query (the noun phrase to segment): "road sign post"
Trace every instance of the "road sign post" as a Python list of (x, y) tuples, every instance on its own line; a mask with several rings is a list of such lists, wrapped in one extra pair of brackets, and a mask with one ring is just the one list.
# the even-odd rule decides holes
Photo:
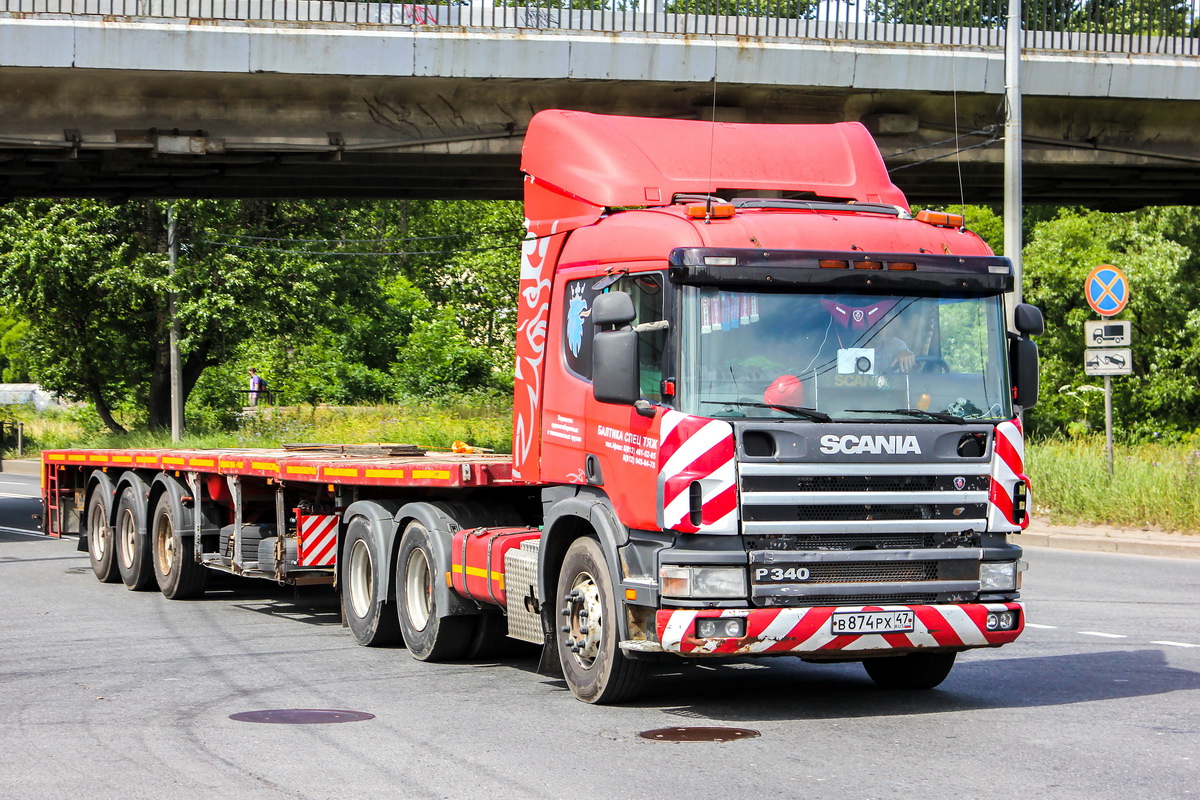
[(1085, 297), (1090, 307), (1103, 318), (1099, 321), (1085, 321), (1085, 374), (1104, 376), (1106, 455), (1108, 473), (1111, 477), (1114, 472), (1112, 421), (1112, 399), (1111, 376), (1132, 374), (1132, 351), (1127, 347), (1114, 347), (1114, 345), (1128, 345), (1131, 340), (1131, 327), (1128, 321), (1109, 321), (1111, 317), (1121, 312), (1128, 303), (1130, 292), (1128, 279), (1121, 270), (1111, 265), (1103, 264), (1094, 268), (1085, 281)]

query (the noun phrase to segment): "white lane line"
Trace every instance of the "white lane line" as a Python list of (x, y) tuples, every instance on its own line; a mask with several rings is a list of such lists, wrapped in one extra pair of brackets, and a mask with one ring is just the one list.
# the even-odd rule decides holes
[(1128, 638), (1127, 636), (1115, 634), (1090, 631), (1078, 631), (1077, 634), (1095, 636), (1099, 637), (1119, 639)]
[(41, 539), (52, 538), (40, 532), (4, 526), (0, 526), (0, 532), (10, 533), (36, 537)]
[(0, 497), (12, 498), (31, 499), (38, 499), (38, 495), (25, 494), (21, 494), (5, 492), (0, 492)]
[(1042, 624), (1028, 623), (1028, 621), (1025, 625), (1026, 628), (1047, 629), (1057, 629), (1057, 626), (1046, 625)]
[(1163, 640), (1161, 641), (1152, 641), (1151, 643), (1155, 644), (1188, 648), (1195, 648), (1200, 647), (1200, 644), (1187, 643)]

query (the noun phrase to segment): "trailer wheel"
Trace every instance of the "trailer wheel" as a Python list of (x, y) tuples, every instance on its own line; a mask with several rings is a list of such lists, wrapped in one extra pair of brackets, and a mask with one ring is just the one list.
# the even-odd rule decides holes
[(575, 539), (567, 549), (559, 576), (557, 596), (561, 604), (561, 614), (555, 617), (560, 626), (555, 637), (558, 654), (566, 682), (577, 698), (589, 703), (601, 704), (618, 703), (633, 699), (640, 690), (646, 674), (646, 664), (626, 658), (619, 648), (617, 614), (621, 613), (599, 541), (589, 537)]
[(439, 576), (437, 563), (428, 530), (421, 523), (413, 521), (405, 529), (397, 556), (395, 582), (397, 589), (399, 619), (405, 642), (411, 655), (421, 661), (445, 661), (461, 658), (471, 645), (476, 619), (471, 616), (441, 616), (433, 583)]
[(115, 555), (114, 529), (109, 521), (111, 514), (111, 489), (101, 485), (97, 485), (88, 501), (86, 512), (88, 554), (92, 569), (97, 579), (104, 583), (115, 583), (121, 580), (120, 574)]
[(394, 590), (386, 599), (379, 596), (381, 584), (377, 577), (387, 560), (379, 551), (379, 539), (373, 535), (370, 520), (357, 515), (349, 522), (342, 556), (343, 566), (340, 581), (342, 601), (347, 623), (358, 644), (365, 646), (382, 646), (398, 644), (402, 641), (399, 623), (396, 617)]
[(127, 485), (122, 491), (117, 508), (115, 547), (120, 576), (126, 587), (133, 591), (144, 591), (154, 587), (154, 576), (146, 528), (146, 507), (135, 486)]
[(182, 506), (175, 501), (168, 491), (160, 497), (155, 509), (150, 530), (154, 576), (161, 591), (166, 598), (174, 600), (192, 599), (204, 595), (209, 571), (196, 561), (193, 550), (188, 544), (193, 541), (192, 537), (185, 537), (186, 515)]
[(890, 689), (922, 690), (931, 689), (942, 683), (951, 671), (957, 654), (953, 652), (947, 653), (916, 653), (900, 656), (894, 656), (865, 659), (862, 663), (869, 677), (880, 687)]

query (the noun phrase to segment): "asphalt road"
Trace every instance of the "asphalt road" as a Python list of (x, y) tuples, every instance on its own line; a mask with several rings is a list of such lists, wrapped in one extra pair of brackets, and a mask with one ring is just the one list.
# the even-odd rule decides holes
[[(331, 590), (295, 592), (262, 582), (225, 580), (201, 601), (179, 602), (96, 582), (76, 544), (13, 533), (31, 513), (15, 476), (0, 479), (0, 798), (240, 798), (627, 798), (768, 797), (871, 798), (1174, 798), (1200, 795), (1200, 562), (1029, 549), (1024, 595), (1034, 627), (1005, 649), (965, 653), (942, 688), (921, 694), (876, 690), (858, 665), (816, 666), (789, 659), (682, 668), (655, 676), (643, 701), (623, 707), (591, 707), (574, 700), (561, 681), (536, 675), (533, 660), (438, 665), (417, 663), (403, 650), (358, 648), (342, 628)], [(247, 723), (230, 715), (274, 709), (337, 709), (374, 714), (367, 721), (300, 725)], [(639, 738), (639, 731), (674, 726), (737, 726), (762, 735), (725, 743), (664, 743)]]

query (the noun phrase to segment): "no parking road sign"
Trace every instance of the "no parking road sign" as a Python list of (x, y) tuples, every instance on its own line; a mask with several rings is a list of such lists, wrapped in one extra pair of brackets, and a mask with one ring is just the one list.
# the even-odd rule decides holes
[(1085, 282), (1085, 293), (1088, 303), (1095, 312), (1104, 317), (1111, 317), (1121, 312), (1125, 307), (1129, 298), (1129, 283), (1124, 273), (1119, 269), (1111, 265), (1099, 265), (1091, 271)]

